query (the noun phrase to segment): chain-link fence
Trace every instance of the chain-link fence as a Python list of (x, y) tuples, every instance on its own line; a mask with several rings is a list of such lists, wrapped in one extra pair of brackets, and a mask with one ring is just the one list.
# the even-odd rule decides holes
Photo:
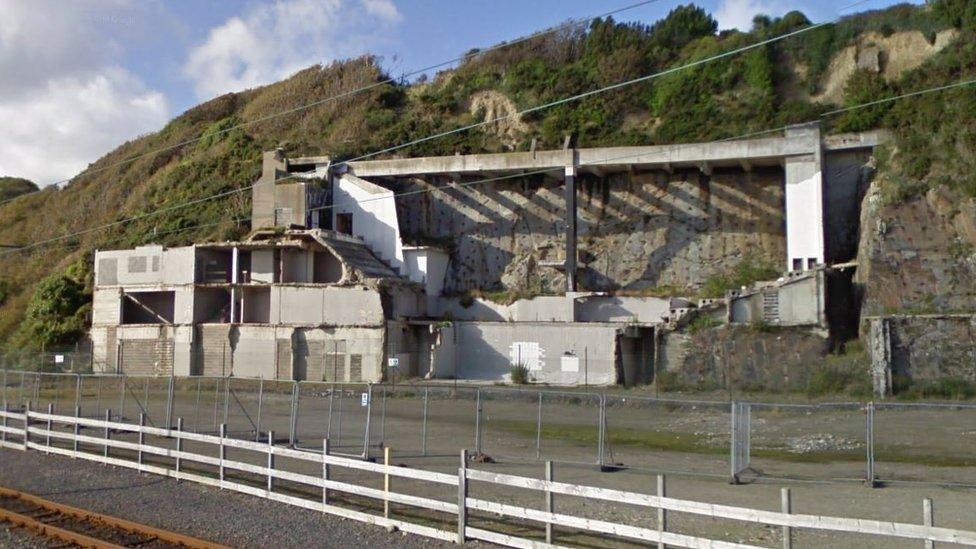
[(807, 479), (877, 483), (896, 482), (928, 482), (976, 486), (976, 405), (961, 403), (865, 403), (785, 404), (665, 399), (603, 392), (444, 384), (408, 385), (308, 382), (210, 377), (142, 377), (1, 370), (0, 397), (7, 410), (30, 408), (94, 418), (110, 417), (135, 422), (143, 415), (147, 425), (171, 429), (181, 417), (187, 431), (216, 434), (224, 424), (229, 437), (262, 441), (273, 431), (277, 440), (301, 448), (320, 449), (325, 438), (336, 454), (368, 458), (381, 456), (383, 447), (392, 447), (400, 458), (441, 458), (455, 456), (459, 448), (469, 448), (485, 459), (512, 462), (550, 461), (598, 467), (604, 471), (623, 468), (727, 478), (740, 483), (762, 478)]

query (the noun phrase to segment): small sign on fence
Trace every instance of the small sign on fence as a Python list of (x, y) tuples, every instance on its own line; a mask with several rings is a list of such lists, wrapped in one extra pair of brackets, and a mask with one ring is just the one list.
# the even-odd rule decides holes
[(56, 354), (55, 356), (54, 354), (54, 361), (56, 364), (60, 364), (64, 363), (64, 355), (60, 354)]
[(367, 407), (369, 403), (369, 395), (366, 391), (361, 394), (361, 406), (363, 407)]
[(393, 368), (395, 368), (399, 366), (399, 358), (395, 357), (392, 357), (388, 358), (388, 367)]

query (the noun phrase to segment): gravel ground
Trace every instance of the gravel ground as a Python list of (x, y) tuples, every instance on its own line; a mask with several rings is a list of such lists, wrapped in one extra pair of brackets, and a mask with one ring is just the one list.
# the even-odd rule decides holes
[[(55, 501), (96, 511), (236, 547), (272, 547), (281, 548), (311, 546), (338, 547), (447, 547), (451, 544), (399, 532), (389, 533), (383, 528), (314, 512), (287, 505), (187, 482), (179, 484), (172, 479), (55, 456), (0, 449), (0, 485), (28, 492)], [(44, 547), (20, 531), (4, 529), (0, 524), (0, 547)]]
[(35, 536), (21, 529), (12, 529), (10, 524), (6, 523), (0, 522), (0, 547), (6, 548), (31, 549), (46, 548), (50, 546), (41, 538)]

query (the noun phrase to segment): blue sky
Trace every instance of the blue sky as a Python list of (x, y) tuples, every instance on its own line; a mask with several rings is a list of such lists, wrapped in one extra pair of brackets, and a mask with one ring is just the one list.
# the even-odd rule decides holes
[[(632, 4), (639, 0), (170, 0), (2, 0), (0, 8), (0, 114), (6, 129), (0, 133), (0, 174), (27, 177), (42, 185), (70, 177), (126, 140), (161, 128), (170, 118), (200, 102), (220, 94), (276, 81), (312, 64), (368, 53), (377, 54), (393, 75), (449, 60), (472, 48), (512, 39), (571, 19), (592, 16)], [(706, 0), (694, 2), (714, 14), (721, 28), (747, 28), (754, 13), (779, 15), (798, 8), (814, 21), (828, 20), (844, 14), (891, 5), (892, 0), (870, 0), (841, 12), (856, 0)], [(617, 19), (651, 23), (685, 1), (661, 0), (616, 15)]]

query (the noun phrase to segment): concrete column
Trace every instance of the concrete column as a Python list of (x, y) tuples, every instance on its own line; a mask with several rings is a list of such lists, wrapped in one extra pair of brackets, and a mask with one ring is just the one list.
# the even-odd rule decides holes
[(871, 362), (871, 373), (874, 392), (876, 396), (883, 398), (892, 394), (892, 366), (890, 325), (888, 319), (879, 317), (870, 319), (868, 329), (868, 351)]
[(237, 321), (237, 290), (236, 285), (238, 283), (239, 250), (236, 246), (232, 248), (231, 275), (231, 298), (230, 319), (230, 323), (233, 324)]
[(825, 262), (825, 247), (823, 169), (823, 164), (819, 125), (804, 125), (792, 127), (786, 130), (786, 137), (808, 137), (810, 144), (810, 154), (789, 157), (785, 158), (785, 205), (787, 252), (786, 267), (789, 271), (810, 269), (814, 263), (821, 264)]
[(577, 233), (576, 166), (565, 166), (565, 188), (564, 186), (566, 215), (565, 272), (567, 285), (566, 292), (575, 292), (577, 288), (577, 247), (576, 243)]

